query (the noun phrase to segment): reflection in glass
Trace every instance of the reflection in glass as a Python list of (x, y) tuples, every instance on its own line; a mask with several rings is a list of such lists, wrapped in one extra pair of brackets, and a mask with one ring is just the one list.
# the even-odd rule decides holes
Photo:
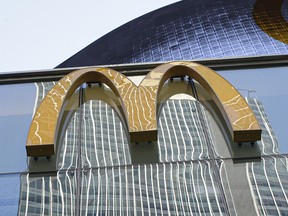
[[(118, 98), (115, 99), (114, 104), (106, 99), (96, 94), (107, 94), (112, 91), (105, 85), (100, 87), (97, 85), (92, 85), (92, 87), (86, 88), (84, 92), (86, 103), (81, 106), (81, 149), (82, 167), (93, 167), (124, 165), (131, 164), (131, 154), (133, 154), (134, 148), (129, 150), (128, 136), (124, 122), (119, 119), (119, 103), (115, 108)], [(197, 101), (191, 96), (185, 94), (185, 97), (178, 94), (172, 98), (161, 104), (160, 114), (158, 124), (158, 141), (156, 144), (158, 148), (160, 162), (186, 161), (206, 158), (215, 156), (214, 143), (212, 140), (211, 129), (208, 123), (207, 110)], [(160, 101), (163, 102), (168, 95), (182, 92), (192, 94), (189, 82), (173, 80), (175, 81), (166, 83), (161, 92), (165, 92), (165, 95), (160, 95)], [(114, 105), (114, 110), (110, 105)], [(152, 157), (151, 154), (146, 157)], [(135, 146), (135, 143), (130, 144)]]
[(39, 177), (28, 174), (23, 174), (21, 177), (21, 193), (19, 205), (19, 215), (75, 215), (75, 197), (77, 185), (77, 181), (75, 173), (72, 171), (67, 171), (65, 172), (59, 172), (54, 176), (45, 176)]
[(227, 209), (223, 195), (218, 182), (213, 177), (211, 168), (212, 164), (207, 161), (184, 163), (151, 164), (120, 167), (89, 169), (84, 173), (82, 181), (81, 196), (82, 202), (81, 215), (103, 215), (107, 214), (112, 215), (169, 215), (216, 214), (228, 214)]
[(260, 163), (252, 163), (247, 166), (247, 170), (249, 174), (248, 179), (249, 177), (250, 183), (251, 191), (254, 201), (254, 205), (256, 205), (258, 212), (262, 215), (286, 215), (288, 210), (288, 172), (287, 168), (288, 164), (288, 159), (284, 156), (276, 157), (270, 156), (272, 157), (263, 157)]
[(207, 158), (209, 155), (208, 147), (213, 148), (211, 140), (211, 134), (208, 126), (204, 107), (197, 101), (191, 97), (193, 99), (171, 99), (165, 102), (161, 111), (158, 123), (159, 132), (158, 133), (158, 144), (160, 161), (162, 162), (183, 161)]
[[(204, 98), (205, 94), (197, 88), (198, 94), (204, 101), (197, 101), (191, 92), (190, 86), (185, 85), (181, 91), (174, 80), (174, 86), (165, 84), (162, 89), (163, 95), (159, 103), (158, 136), (157, 144), (159, 156), (159, 163), (133, 164), (131, 157), (132, 155), (125, 122), (122, 117), (118, 99), (111, 96), (111, 90), (104, 86), (94, 85), (90, 88), (84, 85), (71, 98), (72, 102), (67, 104), (60, 126), (59, 135), (57, 143), (57, 166), (58, 172), (53, 175), (44, 172), (42, 177), (24, 173), (21, 177), (21, 187), (19, 209), (19, 215), (69, 215), (78, 213), (82, 215), (123, 214), (140, 215), (177, 215), (205, 214), (226, 215), (255, 215), (259, 214), (275, 215), (286, 214), (288, 207), (287, 157), (279, 157), (278, 142), (259, 98), (248, 98), (247, 100), (259, 121), (263, 131), (262, 140), (254, 144), (260, 148), (262, 155), (261, 162), (248, 162), (235, 164), (227, 149), (231, 143), (224, 139), (218, 139), (224, 134), (225, 130), (220, 129), (218, 119), (208, 106), (204, 108), (209, 102), (209, 98)], [(38, 96), (38, 105), (52, 84), (40, 83), (37, 88)], [(9, 201), (1, 199), (3, 212), (8, 211)], [(17, 190), (13, 187), (13, 193), (17, 194), (19, 187), (19, 181)], [(3, 185), (7, 184), (7, 180), (0, 179)], [(7, 190), (3, 189), (0, 192), (6, 196)], [(178, 94), (171, 98), (170, 91)], [(236, 147), (235, 151), (240, 152), (241, 148)], [(15, 201), (17, 196), (11, 205), (15, 206)], [(179, 91), (185, 94), (178, 95)], [(248, 150), (252, 149), (250, 144)]]
[[(158, 139), (159, 157), (161, 162), (183, 161), (207, 158), (209, 154), (208, 148), (213, 149), (209, 127), (208, 127), (204, 108), (198, 101), (185, 99), (183, 100), (168, 100), (163, 106), (158, 124), (159, 130)], [(82, 128), (82, 133), (81, 137), (82, 143), (82, 161), (84, 167), (94, 167), (120, 165), (131, 164), (128, 140), (122, 124), (119, 118), (113, 109), (103, 101), (95, 101), (93, 100), (86, 103), (81, 107), (83, 109)]]
[(56, 83), (55, 81), (53, 82), (41, 82), (35, 83), (36, 89), (36, 97), (37, 95), (36, 99), (34, 111), (35, 113), (35, 111), (39, 106), (42, 101), (47, 94), (52, 88)]
[(69, 120), (68, 126), (62, 131), (63, 134), (59, 140), (57, 144), (58, 149), (57, 152), (57, 170), (69, 169), (72, 168), (72, 169), (77, 166), (77, 159), (79, 151), (79, 132), (78, 134), (79, 128), (79, 120), (80, 110), (79, 110), (75, 112)]
[(129, 149), (128, 139), (127, 134), (123, 125), (114, 109), (106, 103), (100, 100), (92, 100), (85, 103), (81, 108), (83, 112), (82, 120), (81, 125), (81, 148), (82, 166), (87, 167), (93, 167), (110, 166), (131, 164), (131, 159)]
[(249, 105), (253, 111), (259, 123), (262, 130), (261, 139), (262, 140), (257, 142), (261, 150), (262, 155), (270, 155), (279, 154), (278, 145), (278, 141), (273, 130), (263, 106), (262, 102), (257, 98), (247, 98), (247, 101)]
[[(254, 110), (261, 109), (255, 112), (260, 118), (262, 114), (265, 120), (262, 121), (262, 131), (267, 130), (263, 134), (265, 138), (264, 142), (269, 140), (268, 136), (273, 137), (274, 145), (270, 144), (269, 147), (262, 150), (262, 154), (274, 154), (279, 152), (284, 153), (288, 153), (287, 138), (287, 133), (288, 129), (287, 125), (288, 119), (287, 111), (288, 103), (288, 88), (287, 81), (288, 79), (287, 66), (279, 66), (277, 67), (255, 68), (228, 70), (219, 71), (219, 73), (235, 87), (240, 89), (240, 93), (249, 98), (256, 95), (256, 99), (257, 103), (252, 101), (251, 105), (257, 108)], [(258, 146), (262, 146), (261, 142)], [(259, 108), (256, 107), (258, 103)], [(263, 113), (264, 109), (266, 114)], [(275, 138), (276, 135), (278, 142)]]

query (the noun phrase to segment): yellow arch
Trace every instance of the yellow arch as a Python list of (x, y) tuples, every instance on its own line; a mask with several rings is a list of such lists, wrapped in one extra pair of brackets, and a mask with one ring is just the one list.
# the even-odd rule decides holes
[[(39, 156), (47, 156), (55, 154), (54, 149), (54, 141), (57, 136), (58, 126), (58, 118), (62, 116), (63, 109), (62, 108), (65, 101), (69, 99), (74, 92), (82, 83), (94, 81), (104, 83), (108, 85), (116, 95), (122, 98), (125, 93), (125, 90), (136, 87), (128, 78), (117, 72), (111, 69), (105, 68), (90, 68), (75, 71), (65, 76), (60, 80), (57, 83), (49, 92), (45, 97), (36, 111), (33, 118), (28, 135), (26, 145), (27, 155), (36, 157)], [(122, 100), (123, 111), (125, 111), (125, 107)]]
[(261, 139), (261, 130), (257, 120), (253, 112), (245, 100), (237, 90), (226, 80), (214, 71), (202, 65), (191, 62), (173, 62), (165, 64), (159, 66), (150, 72), (145, 78), (140, 85), (140, 87), (152, 88), (155, 95), (156, 96), (167, 79), (174, 76), (184, 76), (186, 75), (194, 79), (202, 85), (208, 92), (219, 109), (229, 129), (232, 139), (236, 142), (253, 142)]
[(28, 135), (26, 147), (28, 156), (48, 156), (54, 154), (54, 141), (57, 136), (58, 119), (61, 115), (63, 103), (71, 96), (78, 86), (86, 82), (96, 81), (107, 84), (116, 95), (120, 97), (129, 131), (131, 142), (150, 141), (157, 141), (157, 118), (156, 114), (157, 108), (157, 100), (158, 94), (165, 81), (171, 77), (188, 75), (197, 81), (209, 92), (222, 114), (230, 131), (232, 137), (235, 142), (255, 141), (261, 139), (261, 130), (257, 121), (252, 111), (246, 102), (235, 88), (218, 74), (212, 70), (199, 64), (188, 62), (173, 62), (158, 66), (146, 76), (138, 87), (133, 84), (127, 77), (113, 70), (105, 68), (91, 68), (75, 71), (62, 78), (50, 91), (46, 96), (42, 102), (34, 115)]

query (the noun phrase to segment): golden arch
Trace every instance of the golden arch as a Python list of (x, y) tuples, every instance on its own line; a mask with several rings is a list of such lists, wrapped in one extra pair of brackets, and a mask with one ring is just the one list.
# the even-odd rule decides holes
[(126, 77), (120, 73), (108, 68), (89, 68), (75, 71), (62, 78), (50, 91), (43, 100), (36, 112), (33, 118), (29, 132), (26, 145), (27, 155), (35, 157), (40, 156), (48, 156), (54, 154), (54, 141), (57, 136), (58, 126), (58, 119), (63, 113), (62, 107), (64, 103), (71, 96), (78, 86), (86, 82), (90, 82), (95, 81), (107, 84), (117, 96), (119, 96), (127, 123), (131, 142), (152, 141), (157, 141), (157, 119), (156, 115), (157, 109), (157, 96), (166, 80), (174, 76), (183, 76), (187, 75), (199, 82), (210, 94), (220, 111), (228, 127), (233, 140), (236, 142), (256, 141), (261, 139), (261, 130), (255, 116), (243, 97), (239, 93), (232, 85), (214, 71), (202, 65), (191, 62), (172, 62), (158, 66), (145, 77), (138, 87)]

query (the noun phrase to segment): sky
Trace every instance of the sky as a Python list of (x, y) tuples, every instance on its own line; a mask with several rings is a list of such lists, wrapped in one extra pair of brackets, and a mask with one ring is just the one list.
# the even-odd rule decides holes
[(6, 1), (2, 0), (0, 4), (0, 73), (6, 73), (16, 71), (51, 69), (59, 64), (97, 39), (114, 29), (129, 21), (154, 10), (177, 1), (173, 0), (147, 0), (143, 1), (127, 0), (116, 1), (108, 0), (103, 1), (95, 0), (75, 1), (77, 0), (51, 0), (47, 1), (31, 0), (12, 0)]

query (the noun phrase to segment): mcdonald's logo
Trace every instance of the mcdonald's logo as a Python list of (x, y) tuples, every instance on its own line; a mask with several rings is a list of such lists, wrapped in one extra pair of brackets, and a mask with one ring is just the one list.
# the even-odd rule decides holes
[(157, 141), (157, 101), (158, 95), (163, 85), (169, 78), (177, 76), (188, 76), (194, 79), (206, 89), (215, 103), (224, 119), (232, 139), (236, 142), (254, 142), (261, 139), (261, 130), (258, 122), (251, 109), (239, 92), (227, 81), (214, 71), (202, 65), (191, 62), (170, 62), (157, 67), (147, 74), (138, 87), (128, 78), (122, 74), (114, 70), (107, 68), (89, 68), (77, 70), (65, 76), (60, 80), (56, 84), (45, 97), (35, 113), (29, 131), (26, 145), (27, 155), (32, 157), (45, 156), (50, 156), (55, 154), (55, 142), (59, 125), (59, 120), (62, 116), (65, 102), (69, 99), (74, 92), (81, 84), (89, 82), (100, 82), (105, 84), (120, 98), (121, 104), (128, 129), (131, 142)]

